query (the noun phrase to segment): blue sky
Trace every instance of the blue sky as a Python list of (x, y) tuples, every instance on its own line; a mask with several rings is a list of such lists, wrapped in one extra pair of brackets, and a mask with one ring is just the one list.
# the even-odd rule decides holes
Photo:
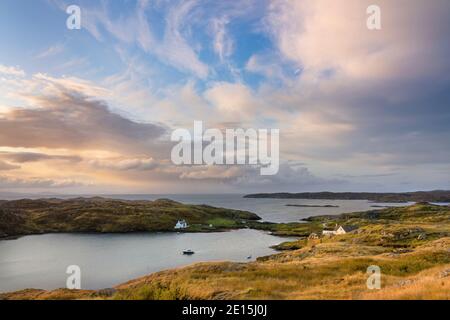
[[(231, 69), (239, 70), (239, 79), (252, 87), (256, 87), (263, 80), (261, 76), (245, 70), (245, 65), (252, 55), (260, 53), (270, 53), (273, 49), (273, 44), (269, 35), (263, 31), (263, 24), (258, 18), (258, 11), (248, 14), (236, 13), (239, 9), (240, 5), (225, 5), (224, 16), (235, 15), (226, 25), (227, 38), (233, 39), (232, 48), (222, 56), (214, 48), (215, 42), (213, 28), (214, 20), (222, 17), (207, 17), (209, 10), (218, 12), (219, 8), (206, 4), (192, 13), (198, 20), (179, 30), (195, 53), (199, 63), (208, 67), (207, 73), (202, 75), (179, 62), (172, 62), (161, 53), (157, 54), (132, 41), (131, 36), (129, 41), (124, 41), (106, 30), (104, 23), (109, 23), (120, 29), (122, 23), (133, 33), (137, 31), (133, 29), (134, 17), (139, 4), (132, 1), (79, 1), (75, 2), (51, 1), (20, 1), (6, 0), (1, 3), (1, 12), (6, 13), (0, 22), (0, 36), (5, 40), (0, 55), (1, 61), (8, 65), (18, 65), (30, 72), (42, 72), (45, 65), (45, 72), (55, 76), (61, 76), (67, 74), (86, 77), (93, 80), (116, 73), (124, 69), (129, 61), (124, 61), (119, 50), (128, 58), (142, 59), (151, 69), (156, 69), (161, 77), (157, 83), (157, 87), (185, 81), (195, 76), (199, 86), (207, 86), (208, 81), (234, 81), (236, 76)], [(146, 6), (145, 17), (156, 43), (162, 43), (166, 35), (171, 32), (167, 24), (168, 15), (178, 7), (172, 3), (155, 2)], [(98, 39), (84, 26), (80, 31), (68, 30), (65, 26), (68, 15), (62, 10), (70, 4), (78, 4), (82, 10), (82, 21), (92, 19), (99, 29)], [(99, 13), (103, 20), (97, 21), (89, 16), (91, 12)], [(257, 11), (263, 10), (265, 5), (262, 0), (257, 7)]]
[[(0, 7), (0, 190), (80, 192), (184, 192), (193, 184), (198, 192), (317, 191), (325, 190), (408, 191), (423, 189), (450, 188), (449, 107), (450, 46), (448, 42), (450, 3), (445, 0), (429, 2), (419, 0), (375, 1), (382, 9), (382, 30), (370, 31), (366, 26), (368, 0), (333, 1), (329, 0), (286, 1), (282, 0), (209, 1), (203, 0), (173, 1), (158, 0), (78, 1), (48, 0), (22, 1), (2, 0)], [(278, 176), (261, 178), (254, 167), (175, 167), (170, 164), (170, 131), (180, 127), (191, 128), (194, 120), (203, 120), (208, 127), (280, 128), (281, 167)], [(81, 30), (66, 29), (67, 8), (72, 3), (81, 8)]]

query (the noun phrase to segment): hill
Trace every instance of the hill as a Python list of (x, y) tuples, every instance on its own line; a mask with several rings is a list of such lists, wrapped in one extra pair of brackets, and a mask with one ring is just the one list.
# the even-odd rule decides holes
[(78, 198), (66, 200), (52, 199), (0, 201), (0, 237), (11, 237), (32, 234), (52, 233), (89, 232), (115, 233), (153, 231), (174, 231), (174, 226), (178, 220), (185, 219), (189, 224), (189, 228), (182, 231), (191, 232), (204, 231), (202, 232), (217, 231), (245, 227), (247, 221), (251, 220), (255, 221), (261, 219), (257, 215), (246, 211), (233, 210), (202, 205), (186, 205), (170, 200), (162, 199), (154, 201), (135, 201), (117, 200), (98, 197), (94, 198)]

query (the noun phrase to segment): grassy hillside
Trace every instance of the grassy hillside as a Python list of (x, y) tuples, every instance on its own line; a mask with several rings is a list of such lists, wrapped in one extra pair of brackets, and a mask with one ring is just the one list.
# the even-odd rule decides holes
[[(26, 290), (14, 293), (0, 295), (4, 299), (202, 299), (450, 299), (450, 208), (424, 204), (419, 204), (414, 206), (332, 216), (313, 217), (301, 227), (301, 232), (320, 229), (325, 224), (351, 224), (359, 227), (348, 234), (311, 240), (302, 237), (295, 243), (285, 244), (287, 250), (275, 255), (258, 258), (257, 262), (245, 263), (218, 262), (197, 264), (186, 267), (156, 273), (118, 286), (110, 291), (79, 291), (57, 290), (48, 292), (41, 290)], [(369, 290), (366, 286), (367, 275), (366, 270), (369, 265), (378, 265), (382, 270), (382, 290)], [(271, 228), (279, 228), (288, 231), (291, 224), (277, 226), (270, 223)]]
[(246, 221), (261, 219), (256, 215), (249, 212), (219, 208), (202, 205), (187, 205), (169, 200), (143, 201), (130, 201), (99, 198), (79, 198), (70, 200), (53, 199), (0, 201), (0, 237), (7, 237), (31, 234), (58, 232), (105, 232), (103, 233), (150, 231), (173, 231), (177, 220), (186, 219), (190, 226), (186, 231), (190, 232), (203, 231), (214, 231), (245, 227)]
[[(382, 286), (386, 292), (399, 294), (410, 285), (418, 283), (425, 274), (432, 279), (414, 294), (426, 298), (449, 298), (450, 280), (448, 276), (444, 277), (450, 269), (450, 258), (447, 249), (450, 244), (449, 239), (434, 242), (418, 249), (414, 252), (396, 255), (376, 248), (348, 245), (338, 242), (305, 247), (296, 251), (284, 253), (266, 258), (254, 263), (243, 264), (231, 263), (204, 263), (176, 270), (162, 272), (121, 285), (113, 298), (120, 299), (361, 299), (376, 294), (366, 287), (366, 268), (371, 265), (379, 265), (382, 271)], [(428, 293), (428, 284), (439, 287), (437, 291)], [(383, 298), (378, 292), (378, 297)]]

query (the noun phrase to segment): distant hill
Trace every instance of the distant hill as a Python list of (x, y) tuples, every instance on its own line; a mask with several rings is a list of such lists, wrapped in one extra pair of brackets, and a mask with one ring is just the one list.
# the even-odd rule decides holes
[(314, 192), (292, 193), (262, 193), (245, 195), (244, 198), (263, 198), (286, 199), (310, 199), (333, 200), (368, 200), (376, 202), (450, 202), (450, 191), (442, 190), (436, 190), (434, 191), (423, 191), (399, 193), (381, 193), (359, 192)]

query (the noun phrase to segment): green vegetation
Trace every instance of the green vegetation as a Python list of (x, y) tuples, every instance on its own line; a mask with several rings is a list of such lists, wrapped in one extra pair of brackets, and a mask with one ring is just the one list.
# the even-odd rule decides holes
[(0, 201), (0, 237), (7, 237), (31, 234), (71, 232), (90, 232), (113, 233), (158, 231), (175, 231), (174, 227), (177, 221), (183, 219), (189, 223), (189, 228), (182, 230), (184, 232), (204, 232), (219, 231), (246, 227), (247, 221), (255, 221), (261, 218), (249, 212), (219, 208), (203, 205), (186, 205), (170, 200), (163, 199), (154, 201), (131, 201), (107, 199), (106, 198), (81, 198), (65, 200), (55, 199)]
[(259, 230), (268, 231), (272, 234), (278, 236), (286, 236), (293, 237), (291, 236), (303, 237), (307, 237), (313, 232), (319, 232), (323, 229), (320, 223), (301, 223), (303, 222), (295, 223), (281, 223), (259, 222), (249, 222), (248, 225), (251, 228)]
[[(330, 216), (311, 217), (306, 223), (280, 224), (248, 222), (248, 226), (278, 233), (301, 235), (298, 241), (284, 243), (277, 246), (282, 252), (274, 255), (258, 258), (256, 262), (244, 263), (221, 262), (200, 263), (182, 268), (160, 272), (116, 286), (110, 295), (105, 295), (100, 291), (77, 291), (57, 290), (53, 291), (27, 290), (0, 295), (1, 299), (188, 299), (450, 299), (450, 207), (422, 203), (412, 206)], [(370, 264), (380, 266), (382, 274), (382, 290), (368, 290), (366, 286), (367, 268)], [(334, 226), (335, 224), (356, 226), (358, 228), (344, 235), (321, 236), (320, 231), (324, 226)], [(228, 221), (221, 218), (208, 219), (219, 225), (227, 225)], [(318, 237), (307, 237), (308, 232), (316, 232)]]
[(312, 217), (305, 219), (314, 225), (318, 224), (327, 226), (344, 225), (351, 225), (359, 228), (350, 234), (342, 236), (342, 241), (351, 240), (354, 242), (386, 247), (401, 248), (413, 248), (430, 241), (450, 236), (450, 208), (447, 206), (432, 205), (427, 203), (419, 203), (415, 205), (407, 207), (398, 207), (355, 213), (351, 213), (334, 216), (320, 216)]
[[(261, 223), (249, 222), (249, 226), (255, 229), (266, 230), (277, 236), (295, 236), (300, 237), (299, 244), (291, 247), (299, 247), (311, 233), (321, 234), (324, 228), (333, 228), (340, 225), (344, 226), (348, 225), (356, 227), (356, 230), (346, 235), (339, 236), (340, 241), (350, 240), (354, 243), (358, 243), (396, 248), (412, 248), (430, 241), (450, 236), (450, 207), (433, 205), (426, 203), (419, 203), (408, 207), (394, 207), (381, 210), (375, 210), (337, 215), (326, 215), (307, 218), (304, 223)], [(322, 238), (322, 242), (333, 241), (336, 238)]]

